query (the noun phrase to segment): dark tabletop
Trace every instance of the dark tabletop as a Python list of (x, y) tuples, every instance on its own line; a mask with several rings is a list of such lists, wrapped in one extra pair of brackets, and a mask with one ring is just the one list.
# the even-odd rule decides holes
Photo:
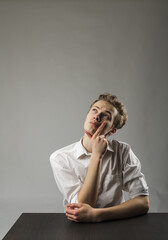
[(99, 223), (77, 223), (69, 221), (63, 213), (23, 213), (16, 222), (3, 239), (4, 240), (70, 240), (104, 240), (108, 239), (117, 240), (133, 240), (168, 240), (168, 213), (150, 213), (145, 215), (123, 220), (108, 221)]

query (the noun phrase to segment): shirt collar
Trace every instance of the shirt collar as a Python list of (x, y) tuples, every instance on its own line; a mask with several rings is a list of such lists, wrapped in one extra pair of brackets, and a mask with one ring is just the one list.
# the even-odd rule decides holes
[[(78, 159), (85, 155), (86, 156), (91, 156), (91, 153), (87, 152), (87, 151), (82, 144), (82, 139), (81, 137), (80, 141), (77, 142), (76, 147), (76, 156)], [(107, 150), (113, 152), (115, 151), (113, 150), (111, 141), (108, 140), (108, 143)]]

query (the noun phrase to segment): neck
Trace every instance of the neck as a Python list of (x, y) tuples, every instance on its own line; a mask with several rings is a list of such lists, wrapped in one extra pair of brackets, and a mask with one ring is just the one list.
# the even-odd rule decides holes
[(86, 133), (85, 132), (83, 139), (82, 140), (82, 144), (86, 150), (86, 151), (91, 153), (92, 151), (91, 146), (90, 139)]

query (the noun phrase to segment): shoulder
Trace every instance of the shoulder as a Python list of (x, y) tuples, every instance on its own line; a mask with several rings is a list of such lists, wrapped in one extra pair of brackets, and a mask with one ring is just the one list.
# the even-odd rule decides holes
[(53, 152), (50, 156), (50, 163), (52, 164), (53, 162), (57, 163), (56, 162), (58, 163), (60, 160), (64, 159), (64, 161), (69, 154), (73, 154), (76, 150), (76, 146), (78, 142), (76, 142), (74, 143), (59, 149)]
[(109, 143), (111, 146), (114, 152), (118, 151), (122, 152), (126, 152), (130, 150), (131, 147), (130, 146), (128, 143), (120, 141), (113, 139), (109, 141)]

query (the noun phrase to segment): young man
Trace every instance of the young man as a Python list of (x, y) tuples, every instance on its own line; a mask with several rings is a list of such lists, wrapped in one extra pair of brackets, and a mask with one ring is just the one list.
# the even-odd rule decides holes
[[(98, 99), (91, 106), (86, 118), (84, 125), (84, 136), (80, 141), (56, 151), (50, 156), (50, 160), (55, 179), (59, 189), (64, 197), (64, 205), (67, 219), (78, 222), (96, 222), (131, 217), (146, 213), (149, 208), (148, 188), (144, 176), (141, 172), (140, 162), (133, 152), (128, 144), (114, 140), (107, 140), (108, 136), (113, 135), (116, 131), (124, 126), (127, 119), (127, 114), (124, 105), (114, 96), (107, 93), (100, 95)], [(129, 192), (130, 199), (125, 202), (124, 197), (124, 191)]]

